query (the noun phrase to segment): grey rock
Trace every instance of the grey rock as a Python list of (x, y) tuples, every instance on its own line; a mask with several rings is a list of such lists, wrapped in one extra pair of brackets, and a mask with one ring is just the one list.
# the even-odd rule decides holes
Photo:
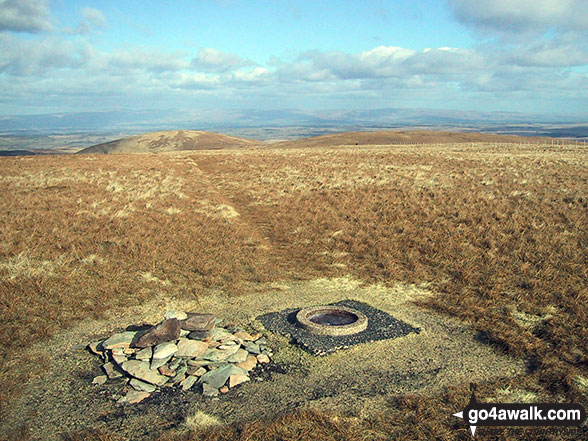
[(176, 371), (176, 375), (170, 379), (171, 384), (175, 384), (183, 380), (187, 372), (187, 367), (184, 363), (178, 367)]
[(231, 375), (242, 374), (247, 375), (247, 371), (231, 364), (226, 364), (214, 370), (209, 371), (200, 377), (200, 382), (207, 384), (212, 387), (217, 389), (223, 386), (227, 381)]
[(197, 382), (198, 378), (197, 376), (190, 376), (192, 375), (188, 376), (182, 381), (180, 383), (181, 386), (184, 391), (188, 390)]
[(129, 383), (135, 390), (139, 391), (150, 392), (148, 393), (154, 392), (157, 388), (155, 385), (139, 380), (135, 378), (132, 378)]
[(172, 359), (169, 365), (170, 369), (175, 370), (183, 363), (183, 360), (179, 358), (172, 357)]
[(239, 348), (233, 355), (229, 356), (226, 360), (228, 362), (235, 363), (245, 362), (249, 353), (247, 350)]
[(209, 397), (214, 397), (218, 396), (219, 392), (218, 389), (213, 387), (206, 383), (204, 383), (203, 386), (203, 395)]
[(126, 332), (118, 333), (113, 335), (107, 339), (102, 343), (103, 348), (105, 349), (126, 348), (130, 346), (137, 333), (136, 331), (124, 331)]
[(151, 347), (147, 347), (135, 353), (135, 358), (139, 360), (146, 361), (147, 361), (151, 360), (153, 353), (153, 348)]
[(123, 363), (128, 360), (128, 357), (121, 351), (123, 350), (118, 350), (114, 349), (111, 353), (111, 357), (116, 364), (120, 366)]
[(100, 375), (98, 376), (97, 376), (93, 379), (92, 384), (95, 384), (100, 385), (105, 384), (108, 378), (107, 375)]
[(171, 355), (169, 356), (161, 359), (157, 358), (153, 358), (151, 361), (150, 366), (151, 369), (157, 369), (160, 367), (164, 366), (172, 357)]
[(224, 361), (238, 351), (239, 347), (238, 345), (233, 345), (224, 350), (215, 348), (210, 348), (203, 353), (199, 358), (216, 362)]
[(190, 339), (198, 340), (202, 340), (210, 336), (210, 332), (208, 331), (186, 331), (188, 332), (187, 337)]
[(200, 376), (206, 373), (207, 371), (207, 369), (206, 368), (202, 366), (198, 367), (194, 366), (189, 366), (187, 371), (188, 375), (196, 376)]
[(103, 340), (99, 340), (91, 343), (87, 345), (88, 350), (94, 354), (97, 355), (103, 355), (105, 349), (103, 346)]
[(178, 339), (180, 335), (180, 323), (176, 318), (171, 318), (163, 321), (149, 329), (139, 336), (134, 343), (135, 347), (143, 348), (160, 344), (160, 343), (172, 341)]
[(153, 359), (168, 359), (174, 354), (178, 351), (177, 345), (171, 342), (165, 342), (161, 343), (154, 347), (153, 354)]
[(213, 340), (219, 341), (223, 339), (233, 338), (233, 334), (231, 333), (227, 330), (223, 328), (215, 328), (210, 331), (210, 338)]
[(256, 343), (248, 342), (244, 342), (242, 345), (247, 351), (251, 353), (256, 355), (261, 353), (261, 350), (258, 344)]
[(185, 338), (180, 338), (178, 342), (177, 349), (178, 349), (175, 355), (177, 357), (188, 357), (193, 358), (198, 357), (204, 353), (208, 349), (208, 345), (201, 341), (196, 340), (192, 340)]
[(105, 363), (102, 367), (105, 373), (108, 377), (110, 379), (118, 378), (123, 376), (123, 374), (113, 363), (109, 362)]
[(126, 395), (116, 401), (119, 403), (126, 403), (135, 404), (141, 401), (150, 396), (150, 393), (142, 391), (138, 391), (131, 389)]
[(122, 364), (122, 369), (130, 375), (136, 378), (159, 386), (165, 384), (168, 380), (168, 378), (160, 374), (157, 370), (153, 370), (149, 368), (149, 363), (145, 361), (135, 360), (130, 360)]

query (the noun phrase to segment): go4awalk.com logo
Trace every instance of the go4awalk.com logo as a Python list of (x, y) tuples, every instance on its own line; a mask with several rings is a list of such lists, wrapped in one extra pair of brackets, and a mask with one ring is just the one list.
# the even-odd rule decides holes
[(567, 403), (482, 403), (477, 401), (475, 395), (475, 384), (470, 384), (471, 396), (470, 401), (463, 411), (453, 414), (453, 416), (464, 419), (470, 427), (472, 436), (475, 436), (476, 428), (480, 426), (530, 426), (534, 427), (557, 426), (580, 426), (586, 418), (586, 412), (581, 404)]

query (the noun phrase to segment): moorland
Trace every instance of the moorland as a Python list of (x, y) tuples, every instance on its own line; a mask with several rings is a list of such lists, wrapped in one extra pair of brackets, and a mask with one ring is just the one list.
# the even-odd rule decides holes
[[(21, 156), (0, 158), (1, 217), (0, 260), (1, 436), (5, 439), (307, 440), (472, 439), (468, 427), (452, 415), (468, 404), (471, 382), (475, 382), (480, 401), (521, 402), (576, 402), (588, 406), (588, 151), (584, 145), (523, 138), (467, 138), (443, 134), (393, 141), (379, 135), (349, 135), (271, 144), (244, 143), (240, 148), (142, 153)], [(347, 297), (366, 302), (424, 330), (419, 335), (362, 345), (324, 357), (312, 357), (281, 336), (268, 334), (275, 368), (264, 381), (247, 383), (214, 402), (189, 393), (165, 400), (147, 400), (134, 408), (117, 406), (90, 383), (100, 365), (82, 348), (90, 341), (137, 322), (155, 322), (167, 308), (211, 312), (229, 321), (266, 332), (255, 319), (262, 313), (337, 301)], [(585, 426), (566, 430), (500, 429), (498, 439), (586, 439), (588, 430)]]

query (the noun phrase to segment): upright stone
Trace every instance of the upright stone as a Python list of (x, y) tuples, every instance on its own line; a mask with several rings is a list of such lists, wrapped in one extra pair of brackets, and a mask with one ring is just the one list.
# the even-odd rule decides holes
[(171, 318), (163, 321), (149, 329), (135, 340), (134, 346), (141, 348), (157, 345), (164, 342), (168, 342), (179, 338), (181, 329), (179, 321), (175, 318)]

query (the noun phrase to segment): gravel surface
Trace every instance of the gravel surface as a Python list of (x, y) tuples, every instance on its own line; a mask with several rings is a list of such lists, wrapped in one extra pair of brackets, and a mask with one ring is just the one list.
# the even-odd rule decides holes
[(368, 319), (368, 325), (365, 330), (356, 334), (341, 336), (317, 335), (299, 326), (296, 320), (296, 315), (300, 309), (288, 309), (278, 312), (270, 313), (257, 317), (269, 331), (291, 337), (295, 343), (316, 356), (321, 356), (362, 343), (402, 337), (412, 332), (420, 333), (420, 329), (411, 326), (374, 307), (364, 303), (352, 300), (345, 300), (329, 304), (329, 306), (343, 306), (361, 311)]

